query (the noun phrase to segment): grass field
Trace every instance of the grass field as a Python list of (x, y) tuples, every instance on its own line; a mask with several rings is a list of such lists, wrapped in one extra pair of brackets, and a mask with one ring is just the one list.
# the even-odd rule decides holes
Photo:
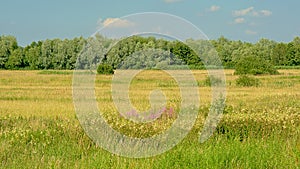
[[(289, 69), (291, 70), (281, 70), (279, 75), (255, 77), (261, 82), (259, 87), (238, 87), (235, 82), (238, 76), (233, 75), (233, 70), (225, 70), (226, 75), (227, 93), (226, 105), (223, 117), (212, 137), (204, 143), (200, 144), (198, 138), (205, 118), (210, 107), (211, 89), (205, 82), (207, 77), (206, 71), (202, 70), (193, 71), (198, 83), (201, 103), (198, 118), (195, 125), (187, 137), (170, 151), (154, 157), (141, 159), (133, 159), (121, 157), (110, 153), (93, 143), (85, 133), (76, 118), (72, 97), (72, 71), (0, 71), (0, 168), (149, 168), (300, 168), (300, 70)], [(107, 121), (115, 128), (128, 135), (143, 137), (155, 134), (163, 131), (170, 126), (176, 117), (165, 116), (148, 124), (137, 124), (125, 120), (119, 117), (113, 104), (111, 96), (111, 85), (112, 76), (102, 75), (96, 75), (96, 94), (99, 107)], [(152, 71), (148, 70), (141, 73), (131, 82), (130, 93), (132, 102), (138, 110), (143, 111), (150, 107), (148, 96), (153, 89), (160, 88), (168, 98), (166, 106), (178, 112), (180, 100), (178, 87), (171, 77), (160, 71)]]

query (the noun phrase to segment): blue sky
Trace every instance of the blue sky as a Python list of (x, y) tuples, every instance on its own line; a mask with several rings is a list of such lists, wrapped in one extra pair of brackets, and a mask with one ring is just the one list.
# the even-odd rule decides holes
[(223, 35), (229, 39), (255, 42), (262, 38), (266, 38), (278, 41), (289, 42), (296, 36), (300, 36), (300, 9), (300, 0), (195, 0), (109, 0), (105, 1), (97, 0), (47, 0), (0, 0), (0, 35), (12, 35), (16, 36), (20, 45), (25, 45), (29, 44), (33, 41), (57, 38), (72, 38), (82, 36), (87, 37), (91, 35), (102, 25), (111, 20), (135, 13), (148, 12), (162, 12), (167, 13), (181, 17), (191, 22), (204, 32), (210, 39), (215, 39)]

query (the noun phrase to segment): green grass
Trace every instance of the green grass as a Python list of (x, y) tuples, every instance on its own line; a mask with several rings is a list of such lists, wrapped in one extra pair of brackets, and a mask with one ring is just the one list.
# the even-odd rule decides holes
[(43, 70), (37, 73), (40, 74), (53, 74), (62, 75), (66, 75), (73, 74), (73, 71), (69, 71), (63, 70), (64, 71), (50, 70)]
[(113, 155), (106, 151), (98, 147), (89, 139), (76, 121), (67, 119), (55, 118), (54, 119), (40, 118), (5, 117), (1, 119), (1, 134), (0, 139), (1, 143), (1, 156), (2, 166), (6, 168), (99, 168), (295, 168), (299, 167), (300, 143), (299, 133), (295, 137), (287, 136), (282, 137), (276, 133), (265, 138), (248, 138), (242, 141), (237, 137), (229, 137), (225, 134), (216, 135), (208, 141), (202, 144), (198, 143), (197, 131), (195, 128), (187, 138), (173, 149), (159, 156), (143, 159), (130, 159)]
[[(258, 87), (239, 87), (235, 85), (235, 80), (239, 77), (233, 75), (233, 70), (226, 70), (227, 95), (226, 107), (223, 117), (214, 134), (209, 140), (202, 144), (199, 143), (199, 134), (201, 130), (210, 105), (211, 94), (209, 86), (199, 86), (201, 101), (201, 107), (197, 121), (193, 128), (186, 138), (172, 149), (166, 153), (153, 157), (141, 159), (134, 159), (117, 156), (110, 153), (98, 146), (85, 134), (76, 117), (72, 100), (72, 73), (48, 74), (42, 74), (38, 71), (0, 71), (0, 168), (147, 168), (279, 168), (300, 168), (300, 82), (298, 78), (300, 74), (300, 70), (280, 70), (281, 75), (269, 76), (258, 76), (262, 84)], [(143, 136), (163, 131), (173, 119), (161, 118), (154, 122), (141, 125), (129, 122), (119, 117), (112, 102), (110, 88), (111, 76), (97, 75), (96, 80), (96, 93), (98, 104), (112, 127), (128, 135)], [(149, 70), (139, 74), (133, 82), (129, 93), (135, 106), (142, 109), (149, 106), (148, 95), (154, 89), (159, 88), (163, 90), (168, 98), (168, 106), (179, 107), (180, 99), (178, 92), (178, 87), (167, 74), (162, 74), (158, 71)], [(193, 72), (198, 83), (204, 84), (207, 80), (206, 71), (198, 70)]]
[(300, 66), (275, 66), (276, 69), (300, 69)]

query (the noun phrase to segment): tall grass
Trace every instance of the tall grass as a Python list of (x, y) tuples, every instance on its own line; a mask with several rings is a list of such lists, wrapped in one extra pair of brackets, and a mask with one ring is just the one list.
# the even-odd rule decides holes
[[(300, 168), (300, 89), (300, 70), (280, 70), (281, 74), (273, 76), (258, 76), (262, 84), (258, 87), (239, 87), (234, 84), (238, 76), (232, 75), (233, 70), (226, 70), (228, 93), (224, 115), (213, 136), (207, 142), (200, 144), (198, 138), (210, 105), (211, 94), (209, 86), (200, 85), (199, 89), (201, 100), (201, 106), (196, 124), (186, 138), (171, 150), (158, 156), (142, 159), (132, 159), (116, 156), (97, 146), (85, 133), (76, 118), (72, 101), (72, 74), (66, 73), (53, 74), (49, 73), (42, 74), (37, 71), (0, 71), (0, 168), (290, 168)], [(164, 131), (172, 121), (169, 117), (161, 118), (154, 122), (146, 125), (148, 133), (140, 129), (141, 125), (131, 123), (119, 117), (112, 102), (110, 87), (111, 76), (97, 75), (96, 80), (96, 95), (99, 106), (112, 126), (119, 131), (129, 135), (140, 136), (149, 135)], [(130, 93), (134, 105), (139, 108), (149, 107), (148, 95), (154, 88), (160, 88), (168, 98), (168, 107), (179, 107), (180, 99), (178, 92), (178, 87), (167, 74), (162, 74), (158, 71), (149, 70), (139, 74), (131, 84)], [(201, 69), (193, 72), (198, 82), (203, 85), (207, 79), (207, 73)]]

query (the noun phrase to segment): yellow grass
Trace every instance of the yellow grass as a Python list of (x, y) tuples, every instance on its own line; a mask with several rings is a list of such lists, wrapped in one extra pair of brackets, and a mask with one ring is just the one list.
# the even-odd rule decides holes
[[(75, 117), (75, 112), (72, 99), (72, 74), (40, 74), (39, 71), (0, 71), (0, 115), (3, 116), (9, 115), (14, 116), (42, 116), (53, 117), (57, 116), (64, 117)], [(227, 105), (231, 105), (235, 107), (241, 106), (248, 107), (267, 107), (270, 101), (280, 104), (293, 100), (299, 105), (300, 95), (300, 82), (299, 78), (287, 78), (290, 77), (300, 76), (300, 70), (281, 70), (281, 75), (267, 76), (259, 76), (262, 82), (262, 86), (258, 87), (238, 87), (234, 84), (237, 76), (233, 75), (233, 70), (225, 70), (227, 87)], [(175, 81), (168, 74), (157, 71), (144, 71), (137, 76), (133, 81), (130, 90), (130, 95), (133, 103), (141, 111), (150, 107), (149, 98), (150, 92), (154, 89), (162, 89), (169, 100), (173, 101), (173, 106), (178, 105), (179, 91)], [(96, 80), (96, 96), (100, 106), (104, 109), (113, 107), (111, 96), (111, 86), (110, 82), (112, 78), (111, 76), (97, 75)], [(208, 105), (211, 100), (210, 87), (199, 87), (201, 105)], [(195, 70), (193, 73), (198, 81), (204, 81), (207, 76), (207, 72), (203, 70)], [(274, 83), (279, 81), (282, 83)]]

